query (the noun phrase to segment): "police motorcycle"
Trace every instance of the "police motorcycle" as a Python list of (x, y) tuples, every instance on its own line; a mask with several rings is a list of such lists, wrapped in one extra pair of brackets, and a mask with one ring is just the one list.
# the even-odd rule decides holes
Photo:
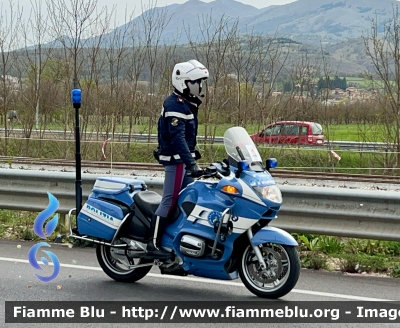
[(282, 297), (291, 291), (297, 283), (300, 272), (300, 260), (296, 249), (297, 243), (290, 234), (278, 228), (269, 226), (270, 221), (276, 219), (282, 203), (282, 195), (269, 172), (270, 168), (276, 167), (277, 163), (276, 159), (268, 159), (265, 167), (258, 151), (246, 130), (240, 127), (231, 127), (224, 133), (224, 145), (228, 157), (220, 162), (213, 163), (204, 171), (204, 175), (190, 184), (180, 192), (175, 211), (169, 218), (161, 242), (162, 247), (171, 253), (169, 257), (157, 259), (146, 257), (145, 247), (150, 239), (150, 222), (161, 200), (161, 196), (156, 192), (148, 190), (143, 180), (120, 177), (98, 177), (90, 195), (76, 216), (76, 228), (70, 229), (71, 237), (92, 242), (97, 244), (96, 253), (99, 264), (105, 273), (112, 279), (122, 282), (134, 282), (143, 279), (155, 264), (162, 274), (179, 275), (184, 276), (189, 275), (224, 280), (240, 279), (250, 292), (260, 297), (274, 299)]

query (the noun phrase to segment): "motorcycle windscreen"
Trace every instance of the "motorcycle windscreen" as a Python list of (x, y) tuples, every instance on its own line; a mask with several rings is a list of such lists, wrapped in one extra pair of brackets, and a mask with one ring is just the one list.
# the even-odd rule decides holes
[(257, 170), (262, 163), (262, 159), (253, 141), (245, 129), (241, 127), (233, 127), (225, 131), (224, 137), (224, 143), (225, 149), (227, 153), (234, 161), (238, 162), (242, 160), (237, 149), (239, 148), (244, 157), (248, 162), (252, 168)]

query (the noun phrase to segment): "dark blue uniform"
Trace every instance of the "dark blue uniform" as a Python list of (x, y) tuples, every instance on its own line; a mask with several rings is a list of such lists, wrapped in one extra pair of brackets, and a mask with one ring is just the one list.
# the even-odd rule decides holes
[(179, 163), (183, 163), (188, 167), (195, 163), (195, 159), (198, 159), (194, 153), (197, 142), (196, 141), (198, 126), (198, 107), (202, 101), (196, 97), (185, 98), (174, 92), (170, 96), (165, 99), (161, 115), (158, 122), (158, 139), (159, 147), (158, 152), (159, 158), (159, 162), (165, 166)]
[(202, 101), (196, 97), (186, 97), (174, 92), (165, 99), (160, 117), (158, 123), (158, 159), (159, 163), (165, 166), (165, 180), (163, 188), (163, 199), (155, 214), (161, 217), (168, 217), (175, 205), (180, 191), (189, 183), (194, 180), (185, 176), (185, 169), (196, 163), (196, 160), (200, 157), (199, 153), (195, 151), (198, 126), (198, 108)]

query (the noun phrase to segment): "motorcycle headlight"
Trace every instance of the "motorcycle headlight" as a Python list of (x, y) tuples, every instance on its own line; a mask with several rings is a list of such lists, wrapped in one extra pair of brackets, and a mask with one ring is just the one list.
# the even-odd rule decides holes
[(260, 197), (267, 199), (276, 203), (282, 203), (282, 195), (280, 189), (275, 185), (270, 185), (272, 186), (257, 187), (259, 186), (253, 187), (253, 188)]

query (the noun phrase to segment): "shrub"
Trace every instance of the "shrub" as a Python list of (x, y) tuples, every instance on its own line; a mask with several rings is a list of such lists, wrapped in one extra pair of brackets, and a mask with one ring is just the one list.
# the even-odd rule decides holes
[(339, 264), (341, 271), (346, 272), (352, 273), (363, 272), (387, 272), (388, 268), (387, 259), (381, 256), (371, 256), (364, 254), (343, 254), (340, 259)]
[(327, 254), (339, 254), (343, 251), (344, 247), (344, 243), (340, 242), (338, 238), (333, 236), (321, 236), (319, 239), (319, 249), (323, 252)]
[(24, 240), (33, 240), (38, 239), (36, 235), (33, 230), (34, 229), (29, 228), (24, 228), (20, 234), (20, 237)]
[(340, 270), (344, 272), (354, 273), (358, 272), (359, 268), (359, 262), (357, 256), (354, 254), (345, 254), (340, 258), (339, 263)]
[(328, 268), (326, 256), (316, 251), (312, 251), (308, 252), (304, 252), (300, 254), (300, 256), (302, 267), (315, 270), (327, 269)]
[(319, 250), (319, 237), (312, 235), (300, 235), (298, 236), (300, 243), (300, 245), (307, 251), (315, 251)]
[(392, 276), (395, 277), (400, 277), (400, 264), (397, 264), (393, 266), (392, 272)]

